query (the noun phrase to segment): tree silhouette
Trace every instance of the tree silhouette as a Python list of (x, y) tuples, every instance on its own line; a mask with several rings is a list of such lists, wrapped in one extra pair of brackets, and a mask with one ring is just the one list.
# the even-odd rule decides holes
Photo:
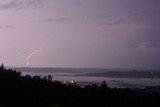
[(115, 106), (134, 107), (138, 106), (145, 107), (159, 107), (160, 105), (160, 87), (147, 87), (144, 89), (133, 89), (123, 88), (125, 89), (110, 88), (108, 87), (106, 82), (104, 80), (99, 86), (95, 84), (88, 85), (83, 88), (80, 87), (75, 84), (70, 84), (68, 85), (63, 83), (59, 81), (52, 81), (52, 77), (50, 76), (43, 77), (37, 76), (29, 76), (31, 75), (22, 76), (21, 73), (11, 69), (6, 69), (3, 64), (0, 67), (0, 106), (3, 107), (57, 107), (55, 106), (62, 107), (115, 107)]

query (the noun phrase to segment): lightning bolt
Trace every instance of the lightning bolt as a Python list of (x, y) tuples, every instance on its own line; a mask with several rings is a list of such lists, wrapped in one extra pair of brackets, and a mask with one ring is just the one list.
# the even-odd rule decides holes
[(38, 53), (40, 53), (47, 44), (48, 42), (52, 37), (51, 35), (50, 38), (49, 36), (41, 46), (40, 48), (33, 51), (33, 52), (26, 56), (23, 55), (19, 52), (17, 52), (20, 57), (24, 58), (26, 62), (26, 66), (28, 67), (29, 65), (29, 61), (32, 57)]

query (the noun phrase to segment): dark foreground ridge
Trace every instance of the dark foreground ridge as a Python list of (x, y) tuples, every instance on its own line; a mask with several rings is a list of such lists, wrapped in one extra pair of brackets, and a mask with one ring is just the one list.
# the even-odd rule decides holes
[(52, 81), (52, 77), (51, 76), (47, 76), (43, 77), (35, 76), (32, 77), (28, 75), (24, 76), (21, 75), (21, 73), (11, 69), (6, 69), (2, 64), (0, 67), (0, 107), (122, 107), (160, 107), (160, 87), (147, 87), (144, 89), (131, 89), (125, 88), (121, 89), (113, 88), (109, 88), (105, 82), (105, 81), (102, 82), (100, 86), (98, 86), (94, 84), (85, 86), (86, 87), (82, 88), (78, 86), (74, 83), (75, 84), (64, 84), (58, 81)]

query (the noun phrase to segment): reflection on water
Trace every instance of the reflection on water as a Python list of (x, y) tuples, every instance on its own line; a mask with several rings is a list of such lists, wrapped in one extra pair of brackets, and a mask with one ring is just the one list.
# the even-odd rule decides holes
[(126, 87), (129, 88), (144, 88), (146, 86), (156, 86), (160, 85), (160, 79), (156, 78), (152, 79), (148, 78), (116, 78), (100, 77), (95, 77), (79, 76), (74, 76), (74, 74), (70, 73), (53, 73), (35, 72), (37, 73), (33, 72), (22, 72), (22, 75), (26, 75), (28, 74), (32, 76), (36, 75), (40, 76), (51, 75), (53, 76), (53, 80), (64, 81), (74, 81), (79, 85), (83, 87), (85, 85), (91, 84), (96, 83), (94, 84), (99, 84), (104, 80), (106, 81), (109, 87), (126, 88)]

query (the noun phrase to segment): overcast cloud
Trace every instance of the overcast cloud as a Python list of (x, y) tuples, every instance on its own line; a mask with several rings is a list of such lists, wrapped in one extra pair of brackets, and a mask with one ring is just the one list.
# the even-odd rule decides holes
[(49, 36), (54, 36), (48, 42), (42, 50), (42, 51), (34, 55), (29, 61), (29, 66), (36, 67), (74, 67), (78, 67), (119, 68), (130, 68), (153, 69), (159, 69), (160, 59), (160, 0), (0, 0), (0, 50), (0, 61), (9, 66), (25, 66), (26, 63), (24, 59), (17, 54), (17, 52), (26, 56), (33, 52), (35, 49), (39, 49)]

